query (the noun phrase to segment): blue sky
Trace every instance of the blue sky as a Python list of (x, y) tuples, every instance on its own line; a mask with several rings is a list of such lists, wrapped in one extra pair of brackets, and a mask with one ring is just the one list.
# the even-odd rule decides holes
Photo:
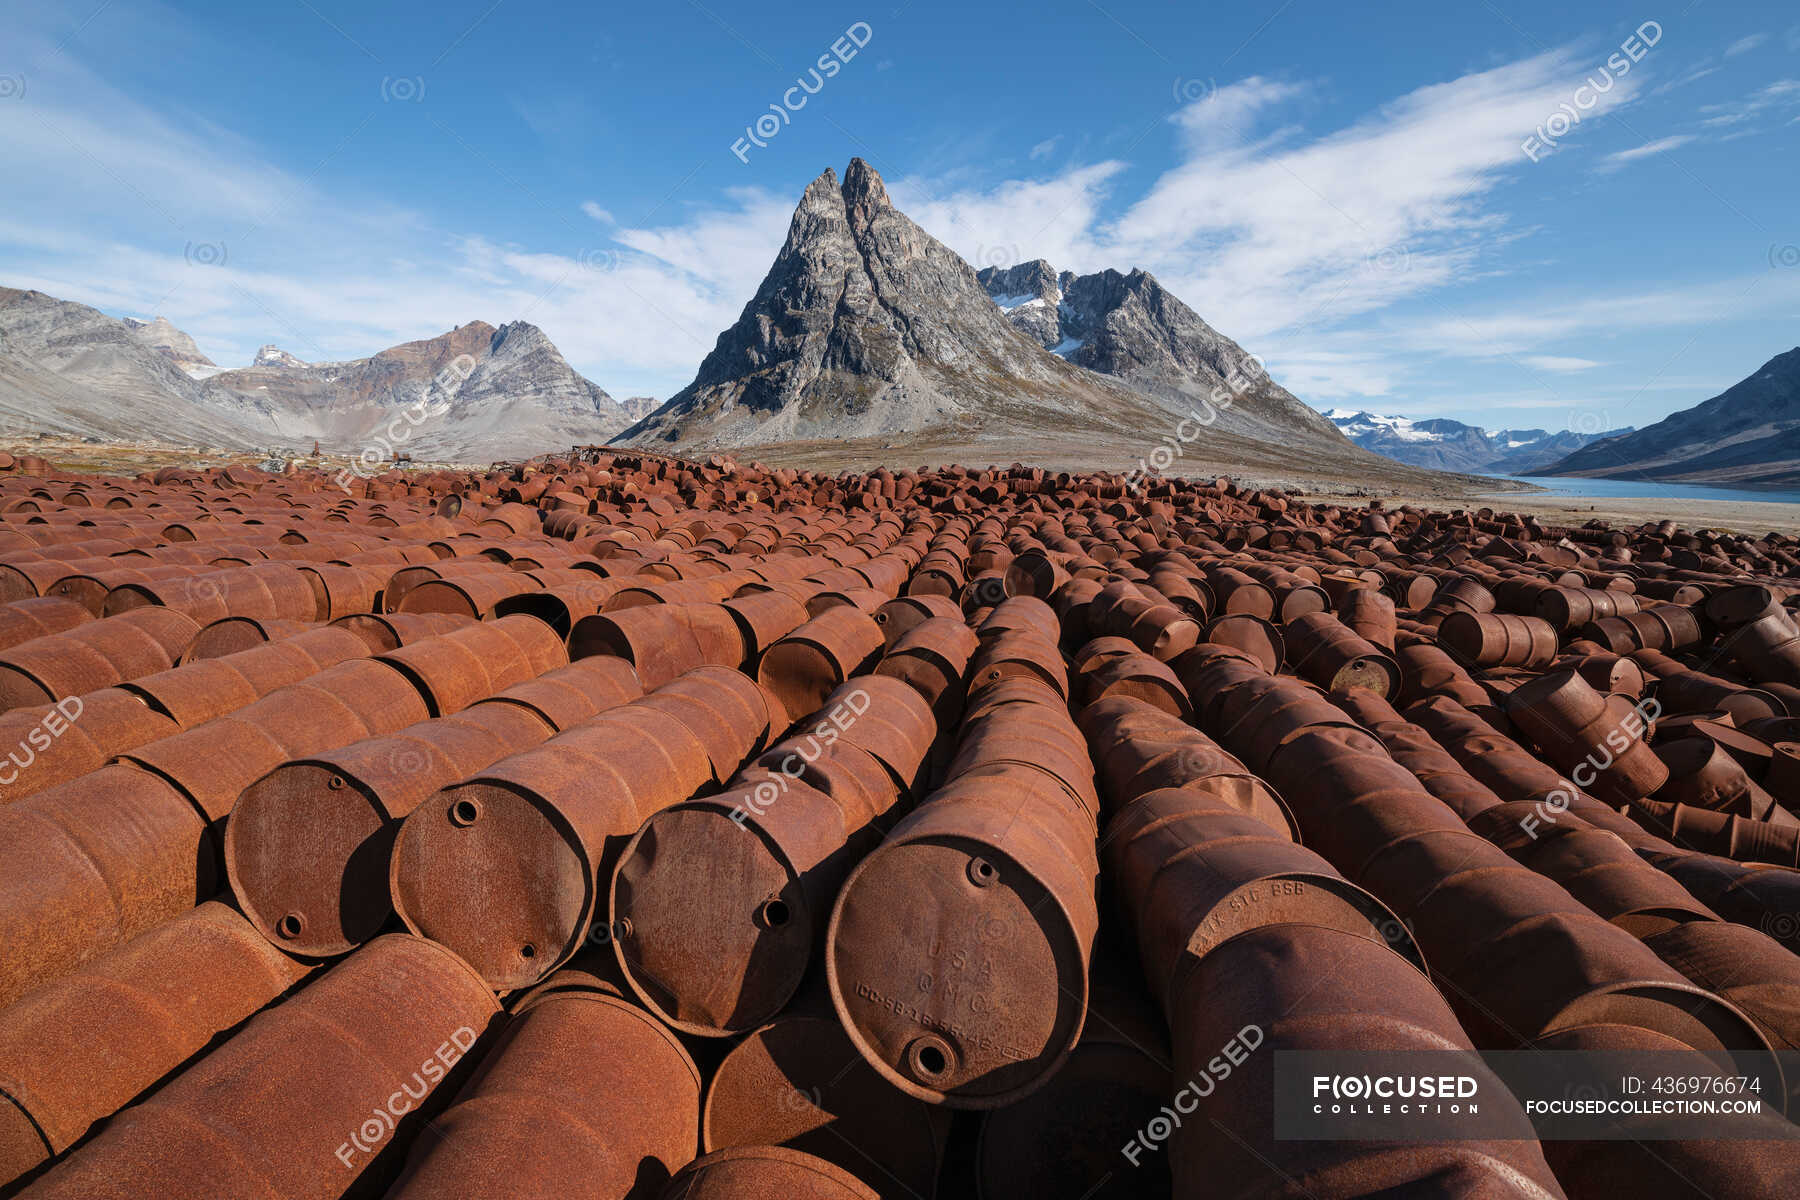
[[(241, 365), (265, 342), (312, 360), (354, 357), (474, 319), (540, 324), (578, 368), (616, 395), (673, 393), (756, 289), (807, 181), (859, 154), (882, 171), (900, 207), (978, 266), (1043, 257), (1074, 271), (1144, 266), (1311, 403), (1520, 427), (1638, 427), (1712, 395), (1800, 341), (1800, 12), (1790, 2), (1654, 6), (1513, 0), (1365, 5), (1048, 0), (1038, 3), (576, 5), (529, 0), (379, 4), (297, 0), (245, 4), (77, 0), (58, 5), (0, 2), (0, 154), (11, 184), (0, 212), (0, 284), (39, 289), (122, 315), (168, 315), (222, 365)], [(825, 55), (836, 69), (812, 95), (788, 90)], [(760, 114), (776, 131), (749, 144)]]

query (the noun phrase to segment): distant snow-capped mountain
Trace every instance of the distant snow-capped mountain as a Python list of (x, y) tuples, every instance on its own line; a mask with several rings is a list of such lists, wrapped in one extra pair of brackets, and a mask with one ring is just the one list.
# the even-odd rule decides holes
[(1396, 415), (1380, 415), (1363, 410), (1331, 409), (1323, 414), (1358, 446), (1411, 465), (1442, 470), (1495, 474), (1530, 474), (1594, 442), (1632, 432), (1630, 427), (1595, 434), (1537, 429), (1487, 431), (1483, 428), (1444, 418), (1415, 419)]

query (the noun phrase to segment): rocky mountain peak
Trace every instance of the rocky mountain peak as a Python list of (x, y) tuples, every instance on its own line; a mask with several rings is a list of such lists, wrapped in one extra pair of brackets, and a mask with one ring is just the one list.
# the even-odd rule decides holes
[(853, 157), (846, 170), (841, 190), (844, 204), (853, 217), (858, 216), (871, 217), (879, 211), (893, 208), (884, 183), (879, 174), (860, 157)]
[(863, 436), (943, 426), (1007, 400), (1065, 412), (1088, 401), (1102, 409), (1118, 400), (1094, 394), (1105, 390), (1025, 337), (998, 312), (969, 265), (894, 207), (880, 175), (862, 159), (852, 159), (841, 182), (829, 168), (808, 184), (796, 208), (786, 240), (758, 291), (702, 364), (693, 384), (623, 436), (641, 442), (705, 439), (722, 446), (807, 436)]
[(273, 368), (306, 369), (310, 364), (272, 344), (268, 344), (259, 348), (250, 366), (257, 368)]
[(200, 351), (193, 338), (178, 328), (165, 317), (158, 316), (149, 321), (127, 317), (121, 319), (142, 344), (169, 359), (186, 372), (199, 368), (213, 368), (217, 365)]
[(1268, 377), (1259, 360), (1210, 325), (1144, 269), (1106, 269), (1085, 275), (1055, 271), (1049, 263), (1038, 260), (1004, 270), (989, 269), (981, 274), (982, 285), (1014, 326), (1054, 353), (1083, 368), (1124, 381), (1178, 411), (1187, 412), (1200, 400), (1226, 393), (1234, 398), (1219, 418), (1220, 427), (1288, 445), (1298, 441), (1343, 449), (1345, 441), (1334, 426)]

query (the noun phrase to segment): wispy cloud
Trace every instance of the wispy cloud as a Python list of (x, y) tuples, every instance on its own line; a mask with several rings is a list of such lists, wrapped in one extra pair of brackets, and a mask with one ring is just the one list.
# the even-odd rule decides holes
[(1577, 357), (1546, 355), (1526, 355), (1521, 359), (1526, 365), (1542, 370), (1556, 372), (1576, 372), (1588, 370), (1604, 365), (1598, 361)]
[(1028, 156), (1030, 160), (1035, 161), (1049, 158), (1054, 152), (1061, 139), (1061, 135), (1057, 135), (1039, 142), (1032, 147)]
[(1619, 170), (1633, 162), (1658, 155), (1696, 141), (1696, 135), (1672, 135), (1634, 148), (1607, 155), (1600, 162), (1597, 169), (1609, 172)]
[(1729, 103), (1702, 105), (1699, 111), (1707, 115), (1699, 124), (1709, 128), (1727, 127), (1746, 122), (1768, 111), (1800, 106), (1800, 79), (1781, 79), (1766, 85), (1738, 100)]
[(1770, 39), (1771, 35), (1765, 32), (1760, 32), (1742, 38), (1728, 46), (1724, 53), (1728, 57), (1735, 57), (1754, 50), (1767, 43)]

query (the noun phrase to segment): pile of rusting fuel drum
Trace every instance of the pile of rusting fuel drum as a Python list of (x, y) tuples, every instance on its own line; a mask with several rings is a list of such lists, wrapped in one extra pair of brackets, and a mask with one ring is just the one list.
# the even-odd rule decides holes
[(1747, 1136), (1650, 1140), (1303, 1140), (1276, 1136), (1273, 1061), (1280, 1052), (1636, 1048), (1715, 1056), (1795, 1050), (1800, 1028), (1800, 542), (1674, 528), (1553, 528), (1502, 513), (1318, 506), (1232, 484), (966, 469), (837, 476), (590, 450), (487, 473), (344, 476), (167, 470), (133, 480), (64, 475), (25, 459), (0, 476), (0, 1192), (72, 1200), (773, 1197), (1777, 1197), (1800, 1197), (1800, 1079), (1789, 1078)]

